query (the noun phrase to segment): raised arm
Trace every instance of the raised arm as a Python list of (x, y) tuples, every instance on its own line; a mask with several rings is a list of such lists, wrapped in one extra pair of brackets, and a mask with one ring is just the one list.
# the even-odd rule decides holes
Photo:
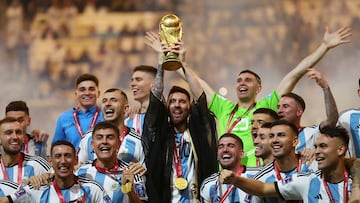
[(312, 53), (306, 57), (292, 70), (286, 75), (284, 77), (279, 84), (277, 88), (279, 95), (283, 95), (284, 94), (292, 91), (299, 80), (307, 71), (308, 69), (313, 67), (327, 52), (330, 49), (342, 44), (350, 42), (351, 41), (347, 39), (352, 35), (350, 27), (343, 27), (338, 30), (334, 32), (330, 33), (327, 27), (323, 39), (323, 41), (319, 47)]
[(233, 172), (229, 170), (223, 169), (220, 174), (219, 181), (223, 184), (231, 184), (239, 188), (245, 192), (253, 195), (260, 196), (273, 197), (277, 197), (279, 196), (277, 192), (276, 191), (274, 183), (265, 183), (254, 179), (246, 178), (239, 176), (235, 176), (237, 175)]
[(163, 81), (164, 71), (163, 73), (162, 63), (166, 54), (163, 53), (171, 50), (164, 44), (166, 43), (161, 43), (158, 35), (152, 32), (147, 32), (145, 38), (145, 44), (146, 44), (158, 53), (158, 66), (156, 75), (153, 84), (151, 91), (157, 98), (161, 99), (164, 87)]
[(339, 116), (336, 103), (326, 79), (321, 72), (318, 71), (314, 69), (311, 69), (307, 74), (308, 77), (316, 81), (317, 84), (322, 88), (324, 96), (325, 107), (326, 111), (326, 120), (322, 121), (320, 124), (320, 129), (321, 129), (327, 126), (330, 127), (335, 127)]

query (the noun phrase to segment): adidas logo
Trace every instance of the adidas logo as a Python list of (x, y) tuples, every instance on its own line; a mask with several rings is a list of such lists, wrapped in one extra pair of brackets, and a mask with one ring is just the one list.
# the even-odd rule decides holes
[(321, 194), (317, 194), (319, 195), (315, 196), (315, 199), (322, 200), (322, 198)]

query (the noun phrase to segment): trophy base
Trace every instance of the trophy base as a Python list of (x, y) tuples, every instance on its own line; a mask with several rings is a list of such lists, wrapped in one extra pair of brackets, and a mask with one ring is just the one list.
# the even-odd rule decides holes
[(162, 65), (163, 69), (166, 70), (170, 71), (174, 71), (180, 68), (181, 66), (182, 68), (182, 63), (178, 60), (167, 60), (169, 61), (165, 61)]

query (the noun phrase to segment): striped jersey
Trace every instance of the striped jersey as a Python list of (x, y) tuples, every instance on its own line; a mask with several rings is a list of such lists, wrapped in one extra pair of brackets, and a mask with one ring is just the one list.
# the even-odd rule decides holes
[[(89, 163), (82, 166), (77, 170), (76, 174), (79, 176), (84, 176), (94, 180), (103, 186), (113, 203), (130, 202), (128, 195), (124, 195), (121, 190), (121, 181), (122, 175), (121, 173), (113, 174), (107, 174), (99, 172), (95, 167), (94, 163)], [(140, 199), (145, 201), (148, 199), (147, 194), (145, 188), (145, 177), (143, 176), (141, 177), (135, 174), (134, 183), (134, 189), (136, 193)], [(129, 168), (129, 164), (121, 160), (118, 160), (119, 164), (119, 167), (124, 169)]]
[(145, 116), (145, 113), (139, 113), (141, 114), (136, 114), (131, 118), (129, 117), (125, 118), (124, 123), (127, 127), (132, 128), (134, 128), (137, 134), (142, 135), (143, 129), (144, 120)]
[[(23, 165), (22, 169), (22, 173), (20, 176), (23, 182), (28, 179), (32, 176), (37, 176), (49, 171), (50, 170), (50, 166), (48, 162), (43, 158), (39, 156), (34, 156), (22, 153), (19, 153), (22, 155), (23, 161), (22, 165)], [(10, 167), (5, 167), (6, 174), (3, 173), (3, 170), (0, 170), (0, 180), (5, 179), (6, 175), (9, 177), (9, 180), (18, 183), (18, 164), (15, 165)]]
[[(127, 133), (124, 138), (124, 139), (121, 144), (118, 153), (118, 158), (128, 163), (131, 162), (138, 162), (144, 166), (145, 164), (144, 160), (145, 156), (143, 150), (142, 142), (141, 137), (133, 128), (127, 128)], [(79, 149), (78, 156), (79, 164), (80, 162), (84, 163), (87, 161), (93, 161), (96, 159), (96, 155), (92, 148), (91, 144), (93, 131), (91, 130), (85, 134), (85, 136), (81, 141), (79, 145)]]
[[(279, 194), (283, 199), (290, 200), (303, 200), (304, 203), (330, 203), (330, 194), (336, 203), (345, 203), (344, 198), (344, 181), (337, 183), (327, 183), (330, 192), (328, 193), (325, 188), (325, 185), (321, 176), (321, 171), (317, 171), (316, 173), (293, 174), (292, 176), (289, 176), (281, 181), (275, 182), (275, 186)], [(352, 186), (352, 181), (349, 177), (348, 186), (346, 190), (348, 193), (348, 197), (350, 197)]]
[[(263, 182), (276, 182), (277, 180), (277, 175), (275, 170), (274, 165), (275, 162), (273, 161), (262, 168), (259, 173), (257, 173), (254, 177), (254, 179), (259, 180)], [(279, 198), (271, 197), (261, 198), (257, 196), (253, 196), (252, 201), (253, 202), (267, 202), (271, 203), (278, 202), (287, 202)], [(280, 172), (280, 175), (282, 179), (284, 179), (289, 176), (293, 174), (297, 174), (297, 168), (287, 172)], [(310, 168), (305, 164), (302, 164), (300, 167), (300, 172), (316, 171), (318, 169)]]
[[(224, 198), (223, 196), (231, 185), (232, 184), (221, 184), (220, 186), (219, 179), (220, 172), (213, 174), (209, 177), (204, 180), (201, 186), (200, 190), (201, 202), (204, 203), (216, 203), (220, 202), (221, 199)], [(249, 195), (240, 189), (236, 187), (233, 188), (235, 189), (229, 190), (230, 192), (226, 199), (222, 202), (226, 203), (241, 202), (242, 202), (246, 203), (251, 202), (252, 196), (253, 195)], [(251, 178), (260, 170), (260, 168), (252, 167), (245, 167), (245, 171), (241, 174), (242, 177)]]
[(360, 108), (357, 109), (353, 108), (355, 109), (350, 109), (342, 112), (339, 117), (338, 122), (338, 123), (348, 131), (350, 140), (349, 143), (348, 153), (348, 157), (355, 158), (360, 158)]
[(314, 145), (317, 138), (320, 134), (319, 126), (318, 125), (315, 125), (311, 126), (302, 128), (298, 135), (298, 143), (296, 147), (296, 153), (297, 153), (305, 149), (306, 148), (314, 149)]
[(5, 180), (0, 180), (0, 197), (4, 197), (8, 195), (12, 194), (16, 192), (19, 186), (17, 183), (11, 181)]
[[(84, 177), (78, 177), (78, 181), (74, 185), (69, 188), (60, 190), (62, 195), (66, 202), (75, 202), (85, 200), (86, 203), (110, 203), (111, 201), (109, 197), (105, 192), (102, 186), (96, 182), (88, 178)], [(53, 184), (49, 186), (43, 186), (38, 190), (33, 189), (32, 186), (27, 185), (23, 188), (28, 194), (31, 202), (52, 203), (61, 203), (61, 202)]]
[(190, 137), (189, 130), (187, 130), (183, 133), (179, 133), (175, 134), (176, 150), (178, 151), (181, 162), (182, 178), (186, 179), (188, 183), (188, 187), (181, 191), (176, 188), (174, 182), (177, 178), (176, 167), (173, 159), (172, 164), (172, 175), (171, 182), (172, 198), (172, 202), (175, 203), (196, 202), (196, 199), (191, 191), (192, 189), (196, 189), (195, 186), (196, 179), (195, 172), (195, 166), (194, 153), (191, 142)]

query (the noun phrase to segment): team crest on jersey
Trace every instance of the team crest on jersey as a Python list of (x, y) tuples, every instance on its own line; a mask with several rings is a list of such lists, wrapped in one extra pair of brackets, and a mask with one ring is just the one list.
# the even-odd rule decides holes
[(293, 181), (292, 176), (289, 176), (285, 177), (282, 181), (281, 180), (282, 184), (287, 184)]

